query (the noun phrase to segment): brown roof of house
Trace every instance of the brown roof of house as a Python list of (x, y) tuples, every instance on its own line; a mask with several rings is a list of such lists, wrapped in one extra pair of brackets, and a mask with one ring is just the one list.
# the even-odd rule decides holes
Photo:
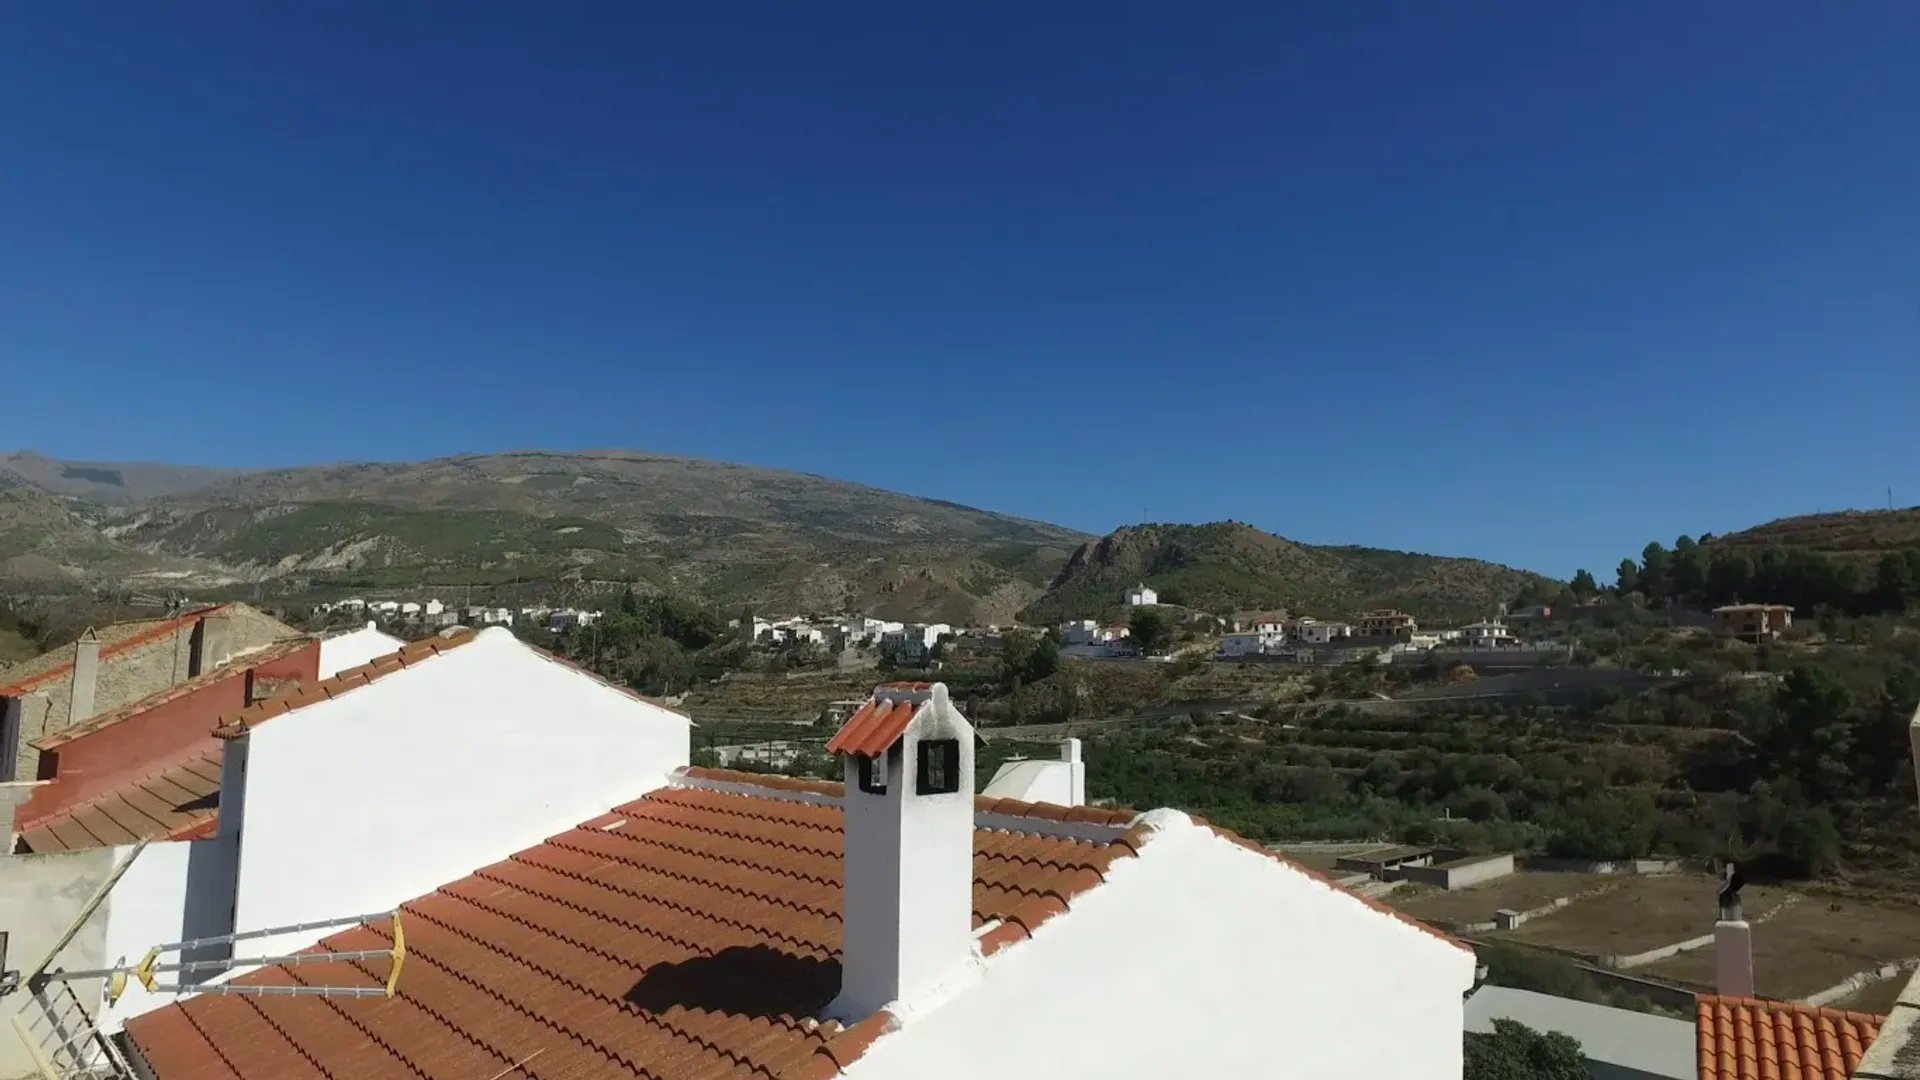
[[(158, 1080), (181, 1078), (620, 1077), (820, 1079), (837, 1075), (894, 1023), (885, 1010), (846, 1029), (813, 1020), (838, 991), (841, 907), (842, 813), (837, 785), (708, 769), (684, 769), (683, 779), (403, 906), (408, 955), (393, 999), (200, 997), (128, 1021), (127, 1034)], [(1067, 910), (1143, 843), (1144, 829), (1125, 830), (1118, 812), (983, 799), (995, 814), (1112, 824), (1098, 841), (984, 828), (976, 831), (973, 892), (974, 926), (999, 923), (979, 939), (990, 956)], [(269, 967), (238, 982), (376, 987), (388, 977), (386, 961)], [(392, 923), (383, 919), (324, 940), (322, 950), (355, 951), (390, 947)]]
[(96, 799), (45, 818), (18, 822), (20, 840), (33, 852), (40, 853), (130, 844), (141, 838), (179, 838), (216, 820), (222, 766), (217, 755), (206, 754), (120, 787)]
[[(162, 620), (142, 620), (117, 624), (91, 631), (101, 642), (100, 658), (104, 660), (127, 650), (189, 628), (199, 619), (220, 608), (209, 606), (172, 619)], [(18, 663), (0, 672), (0, 696), (20, 696), (57, 681), (71, 673), (74, 660), (74, 643), (70, 642), (44, 654)]]
[(231, 678), (243, 677), (256, 666), (289, 656), (311, 646), (313, 638), (304, 637), (272, 644), (261, 649), (234, 656), (228, 664), (175, 684), (144, 698), (33, 740), (29, 746), (41, 750), (53, 749), (84, 736), (114, 725), (212, 684)]
[(1702, 1080), (1848, 1080), (1887, 1019), (1882, 1016), (1742, 997), (1703, 995), (1697, 998), (1698, 1077)]

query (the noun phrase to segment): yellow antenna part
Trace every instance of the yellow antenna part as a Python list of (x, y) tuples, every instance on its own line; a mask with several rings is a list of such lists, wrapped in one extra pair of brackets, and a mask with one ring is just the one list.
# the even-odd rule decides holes
[(150, 993), (155, 990), (154, 966), (162, 951), (160, 947), (153, 947), (131, 972)]
[(391, 997), (396, 993), (397, 985), (402, 969), (405, 952), (404, 933), (400, 916), (400, 909), (396, 908), (392, 915), (393, 947), (391, 954), (392, 959), (389, 976), (385, 986), (387, 996)]

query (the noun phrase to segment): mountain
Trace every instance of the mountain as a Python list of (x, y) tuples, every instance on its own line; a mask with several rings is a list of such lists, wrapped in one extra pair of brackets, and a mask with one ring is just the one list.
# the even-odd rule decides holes
[(1545, 581), (1537, 575), (1481, 561), (1358, 547), (1304, 546), (1234, 521), (1201, 525), (1150, 524), (1125, 528), (1076, 549), (1041, 599), (1024, 611), (1025, 620), (1042, 624), (1073, 617), (1097, 617), (1115, 612), (1127, 587), (1143, 582), (1158, 591), (1162, 602), (1219, 613), (1279, 608), (1324, 617), (1338, 617), (1376, 608), (1399, 608), (1417, 616), (1447, 619), (1489, 615), (1529, 581)]
[(237, 475), (238, 471), (151, 463), (103, 463), (54, 460), (29, 451), (0, 454), (0, 482), (9, 477), (47, 492), (110, 505), (124, 505), (155, 497), (189, 492)]
[[(765, 611), (826, 611), (854, 607), (889, 615), (965, 621), (1003, 621), (1036, 597), (1084, 535), (1047, 524), (804, 474), (626, 451), (563, 453), (537, 451), (402, 463), (345, 464), (216, 475), (191, 472), (136, 474), (146, 484), (168, 475), (175, 489), (124, 504), (93, 488), (66, 501), (70, 515), (118, 551), (196, 568), (180, 585), (200, 588), (247, 582), (284, 592), (398, 589), (447, 584), (502, 585), (536, 580), (633, 581), (638, 587), (688, 591)], [(61, 463), (41, 459), (31, 472), (70, 487), (77, 483)], [(118, 467), (129, 491), (135, 486), (127, 467)]]
[(135, 572), (153, 565), (156, 560), (107, 538), (72, 501), (38, 489), (17, 478), (0, 472), (0, 581), (17, 584), (52, 585), (76, 582), (97, 571), (115, 575)]
[(1845, 511), (1788, 517), (1703, 541), (1708, 548), (1758, 553), (1768, 547), (1798, 548), (1862, 561), (1875, 560), (1887, 552), (1920, 549), (1920, 506), (1895, 510)]

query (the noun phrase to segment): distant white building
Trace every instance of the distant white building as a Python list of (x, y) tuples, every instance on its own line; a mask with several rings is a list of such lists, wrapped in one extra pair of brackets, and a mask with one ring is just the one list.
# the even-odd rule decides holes
[(1311, 645), (1327, 645), (1339, 639), (1352, 636), (1352, 625), (1342, 622), (1327, 622), (1310, 618), (1302, 618), (1295, 626), (1295, 636), (1298, 641)]
[(1256, 630), (1228, 634), (1223, 636), (1218, 654), (1223, 657), (1236, 657), (1262, 654), (1285, 643), (1285, 635), (1277, 630)]
[(423, 609), (423, 614), (429, 617), (440, 616), (445, 610), (445, 606), (442, 601), (435, 599), (430, 599), (424, 602)]
[(879, 639), (881, 635), (889, 631), (902, 629), (902, 624), (873, 618), (862, 615), (853, 615), (839, 619), (838, 628), (846, 644), (856, 646), (869, 644)]
[(1077, 619), (1061, 623), (1058, 627), (1062, 645), (1088, 644), (1101, 640), (1101, 626), (1093, 619)]
[(406, 617), (415, 617), (419, 616), (422, 610), (421, 604), (417, 602), (409, 601), (400, 604), (398, 611), (401, 616)]
[(1473, 623), (1461, 628), (1459, 639), (1465, 646), (1473, 648), (1502, 648), (1519, 646), (1519, 641), (1500, 618)]
[(1130, 606), (1153, 606), (1159, 603), (1158, 593), (1143, 584), (1139, 584), (1125, 592), (1125, 603)]
[(953, 634), (953, 629), (949, 624), (941, 623), (920, 624), (910, 623), (895, 631), (889, 631), (883, 634), (880, 641), (880, 651), (897, 662), (915, 663), (926, 660), (933, 647), (941, 638)]

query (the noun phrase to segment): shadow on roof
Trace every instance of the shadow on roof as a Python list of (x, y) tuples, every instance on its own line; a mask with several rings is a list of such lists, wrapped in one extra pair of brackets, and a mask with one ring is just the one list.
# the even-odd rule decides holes
[(194, 813), (217, 809), (219, 804), (219, 791), (216, 790), (206, 795), (197, 797), (182, 803), (176, 809), (179, 813)]
[(785, 1016), (797, 1018), (816, 1015), (830, 1002), (840, 987), (839, 963), (794, 955), (764, 946), (734, 946), (713, 955), (652, 966), (625, 996), (627, 1001), (649, 1012), (662, 1013), (676, 1006), (742, 1016), (773, 1019)]

